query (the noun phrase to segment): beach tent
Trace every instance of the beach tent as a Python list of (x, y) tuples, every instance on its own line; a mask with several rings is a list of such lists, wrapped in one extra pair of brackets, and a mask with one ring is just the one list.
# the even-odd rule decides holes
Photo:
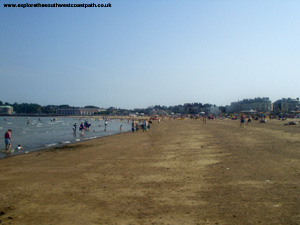
[(251, 113), (249, 114), (253, 113), (256, 113), (256, 111), (252, 109), (248, 110), (244, 110), (239, 113)]

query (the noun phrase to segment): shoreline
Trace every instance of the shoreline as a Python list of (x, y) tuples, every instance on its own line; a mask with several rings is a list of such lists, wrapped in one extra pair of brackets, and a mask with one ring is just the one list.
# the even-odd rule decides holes
[[(78, 145), (83, 142), (93, 141), (91, 140), (93, 140), (102, 138), (107, 137), (118, 135), (120, 135), (124, 133), (131, 133), (131, 130), (127, 131), (124, 131), (119, 133), (104, 135), (106, 136), (101, 136), (97, 137), (84, 139), (79, 141), (76, 141), (68, 143), (57, 143), (55, 146), (51, 147), (52, 146), (47, 147), (34, 150), (22, 152), (19, 153), (21, 154), (16, 154), (14, 155), (12, 151), (12, 155), (8, 156), (6, 156), (3, 158), (0, 157), (0, 160), (8, 159), (8, 158), (20, 156), (25, 154), (29, 154), (41, 151), (48, 151), (53, 150), (62, 149), (66, 146), (76, 146), (77, 143)], [(4, 155), (8, 155), (11, 153), (4, 153), (3, 150), (0, 154)], [(21, 150), (24, 151), (24, 150), (25, 149)], [(15, 149), (14, 152), (16, 151)]]
[[(26, 154), (26, 152), (38, 151), (38, 150), (51, 148), (53, 147), (57, 147), (68, 144), (72, 144), (105, 136), (108, 136), (120, 133), (119, 128), (120, 125), (123, 125), (123, 132), (130, 131), (131, 127), (126, 119), (112, 118), (107, 119), (114, 124), (111, 128), (110, 125), (105, 133), (104, 126), (100, 127), (101, 121), (103, 120), (96, 120), (99, 118), (89, 117), (60, 117), (60, 119), (57, 119), (59, 123), (57, 124), (65, 124), (60, 129), (58, 135), (55, 130), (57, 126), (55, 122), (51, 123), (43, 118), (43, 125), (39, 126), (40, 120), (35, 119), (31, 119), (33, 124), (27, 125), (22, 125), (22, 118), (26, 119), (26, 117), (21, 117), (19, 118), (7, 118), (2, 125), (1, 129), (4, 127), (3, 131), (8, 128), (17, 129), (18, 132), (13, 134), (13, 140), (15, 141), (12, 147), (11, 152), (5, 152), (5, 150), (1, 150), (0, 155), (0, 159), (6, 158), (9, 156), (14, 156), (22, 154)], [(70, 122), (73, 120), (78, 123), (82, 122), (85, 119), (90, 120), (93, 125), (90, 129), (90, 131), (85, 131), (83, 136), (79, 130), (75, 133), (69, 129), (69, 126), (72, 127), (74, 122)], [(32, 132), (42, 139), (39, 141), (34, 141), (32, 138), (27, 141), (26, 137)], [(21, 151), (15, 150), (15, 143), (22, 144), (20, 145), (25, 148)], [(38, 135), (40, 128), (41, 130), (41, 135)], [(50, 119), (53, 117), (45, 117)], [(54, 124), (50, 126), (48, 124)], [(70, 124), (67, 126), (66, 128), (66, 124)], [(38, 129), (34, 128), (38, 126)], [(47, 127), (46, 129), (42, 127)]]

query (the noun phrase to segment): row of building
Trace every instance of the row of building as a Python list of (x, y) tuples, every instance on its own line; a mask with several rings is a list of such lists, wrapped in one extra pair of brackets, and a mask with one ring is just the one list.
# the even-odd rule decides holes
[(58, 109), (56, 110), (56, 114), (60, 115), (71, 116), (90, 116), (105, 110), (97, 108), (88, 108), (74, 107), (72, 108), (62, 109)]
[(218, 107), (215, 105), (210, 104), (194, 103), (185, 103), (184, 105), (180, 105), (172, 107), (170, 107), (172, 112), (176, 113), (185, 114), (217, 114), (221, 113), (220, 107)]
[[(90, 116), (105, 110), (97, 108), (86, 108), (76, 107), (72, 107), (70, 108), (60, 109), (56, 109), (56, 114), (58, 115), (73, 116)], [(14, 108), (11, 106), (0, 106), (0, 114), (13, 114), (14, 112)]]
[(244, 99), (241, 101), (236, 102), (232, 102), (230, 106), (226, 106), (226, 112), (229, 113), (250, 112), (256, 112), (269, 113), (274, 112), (275, 114), (284, 113), (294, 113), (298, 111), (299, 111), (300, 101), (299, 103), (299, 98), (294, 99), (288, 98), (283, 98), (272, 103), (270, 99), (267, 97), (262, 97), (264, 98)]
[[(271, 113), (277, 114), (284, 113), (292, 113), (299, 112), (300, 103), (299, 98), (293, 99), (289, 98), (285, 98), (278, 100), (273, 103), (271, 101), (268, 97), (262, 97), (264, 98), (245, 99), (236, 102), (232, 102), (230, 106), (220, 107), (211, 104), (193, 103), (187, 103), (183, 105), (174, 106), (166, 107), (157, 106), (148, 108), (141, 111), (151, 116), (152, 111), (159, 112), (162, 114), (169, 114), (173, 113), (178, 114), (210, 114), (231, 113), (245, 113), (249, 112), (256, 113)], [(92, 108), (70, 107), (68, 108), (60, 108), (56, 109), (56, 115), (73, 116), (90, 116), (98, 113), (106, 109)], [(0, 106), (0, 114), (13, 114), (13, 107), (9, 106)]]
[(270, 113), (277, 114), (296, 113), (294, 112), (300, 113), (299, 109), (300, 105), (299, 98), (294, 99), (288, 98), (283, 98), (272, 103), (272, 101), (267, 97), (258, 98), (251, 99), (244, 99), (240, 101), (234, 102), (227, 106), (223, 107), (223, 106), (219, 107), (215, 105), (210, 104), (194, 103), (186, 103), (182, 105), (171, 106), (167, 107), (163, 106), (158, 106), (150, 107), (143, 111), (147, 114), (150, 115), (153, 111), (160, 115), (166, 112), (168, 114), (212, 114), (217, 115), (221, 114), (244, 113)]

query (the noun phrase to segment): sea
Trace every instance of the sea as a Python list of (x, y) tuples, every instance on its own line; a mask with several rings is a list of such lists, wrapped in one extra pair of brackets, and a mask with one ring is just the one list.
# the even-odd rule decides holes
[[(6, 117), (0, 116), (0, 133), (3, 133), (0, 137), (0, 159), (7, 158), (9, 154), (3, 153), (5, 149), (4, 135), (7, 130), (12, 128), (12, 140), (13, 140), (11, 149), (15, 149), (19, 145), (24, 148), (20, 151), (16, 149), (10, 156), (21, 154), (25, 154), (34, 151), (47, 148), (55, 147), (96, 138), (120, 133), (120, 127), (122, 124), (122, 132), (127, 132), (131, 130), (131, 121), (119, 119), (108, 119), (106, 130), (105, 129), (105, 119), (96, 118), (56, 117)], [(82, 135), (79, 129), (79, 124), (86, 121), (91, 124), (89, 131), (85, 130)], [(77, 122), (77, 131), (73, 132), (73, 125)]]

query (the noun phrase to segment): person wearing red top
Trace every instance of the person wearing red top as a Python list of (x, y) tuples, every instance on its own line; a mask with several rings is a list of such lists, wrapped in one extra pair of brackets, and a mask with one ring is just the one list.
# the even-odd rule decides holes
[(6, 150), (10, 150), (11, 146), (12, 139), (11, 138), (11, 134), (12, 130), (11, 129), (7, 129), (9, 130), (5, 133), (4, 137), (5, 139)]

